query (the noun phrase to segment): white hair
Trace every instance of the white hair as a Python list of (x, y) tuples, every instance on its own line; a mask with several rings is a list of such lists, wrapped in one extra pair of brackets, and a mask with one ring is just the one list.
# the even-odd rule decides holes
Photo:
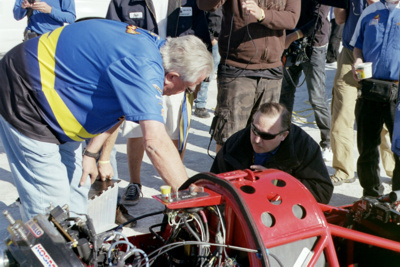
[(206, 46), (198, 37), (191, 35), (179, 37), (172, 38), (168, 37), (164, 46), (162, 46), (160, 50), (163, 60), (163, 65), (166, 73), (174, 71), (178, 73), (182, 78), (182, 80), (190, 83), (194, 83), (203, 75), (209, 76), (213, 71), (213, 60), (211, 52), (208, 51)]

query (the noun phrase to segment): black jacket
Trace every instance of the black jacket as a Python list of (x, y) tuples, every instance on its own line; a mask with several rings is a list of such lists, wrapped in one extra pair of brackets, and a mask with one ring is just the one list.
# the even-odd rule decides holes
[[(184, 0), (178, 1), (174, 0), (170, 0), (168, 5), (167, 22), (167, 37), (174, 37), (188, 35), (194, 35), (200, 38), (208, 47), (211, 52), (211, 41), (205, 12), (198, 8), (195, 0)], [(108, 19), (120, 21), (143, 28), (158, 34), (158, 30), (154, 6), (152, 0), (111, 0), (106, 17)], [(181, 7), (186, 7), (191, 8), (192, 16), (180, 16)]]
[[(333, 191), (333, 186), (323, 159), (319, 145), (304, 131), (296, 125), (292, 125), (289, 134), (280, 145), (277, 151), (267, 163), (263, 164), (264, 167), (276, 169), (284, 171), (295, 177), (305, 185), (313, 195), (318, 202), (326, 204), (330, 201)], [(250, 126), (231, 136), (224, 145), (217, 155), (209, 172), (216, 173), (216, 174), (241, 169), (249, 169), (253, 162), (253, 151), (250, 139)]]
[(303, 35), (311, 38), (315, 30), (315, 38), (311, 46), (319, 47), (328, 44), (329, 40), (330, 30), (330, 23), (328, 17), (331, 6), (322, 5), (318, 4), (318, 2), (314, 0), (301, 0), (301, 12), (299, 20), (297, 24), (296, 29), (300, 29), (303, 33)]
[(222, 17), (223, 16), (221, 7), (215, 11), (211, 11), (206, 13), (207, 23), (208, 21), (208, 28), (210, 33), (210, 37), (212, 41), (214, 39), (218, 40), (219, 34), (221, 29), (221, 25)]

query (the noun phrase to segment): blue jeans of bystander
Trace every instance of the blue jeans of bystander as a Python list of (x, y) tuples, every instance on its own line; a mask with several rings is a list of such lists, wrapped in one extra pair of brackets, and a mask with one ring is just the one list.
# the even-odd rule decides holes
[(330, 147), (330, 114), (326, 97), (326, 89), (325, 82), (326, 78), (325, 69), (325, 62), (327, 46), (323, 46), (321, 47), (314, 47), (309, 61), (302, 63), (298, 66), (292, 66), (285, 70), (283, 79), (280, 99), (280, 103), (284, 104), (288, 108), (289, 112), (292, 112), (294, 103), (294, 99), (297, 85), (299, 84), (299, 80), (303, 70), (305, 77), (309, 96), (309, 100), (315, 113), (315, 117), (316, 123), (321, 133), (321, 139), (320, 146), (323, 148)]
[[(208, 88), (210, 83), (214, 77), (214, 71), (213, 74), (209, 78), (209, 82), (202, 82), (200, 91), (198, 92), (197, 97), (194, 101), (195, 103), (195, 108), (205, 108), (206, 106), (207, 100)], [(220, 57), (218, 49), (218, 44), (214, 44), (212, 48), (212, 52), (214, 65), (214, 69), (215, 71), (217, 70), (220, 59)]]

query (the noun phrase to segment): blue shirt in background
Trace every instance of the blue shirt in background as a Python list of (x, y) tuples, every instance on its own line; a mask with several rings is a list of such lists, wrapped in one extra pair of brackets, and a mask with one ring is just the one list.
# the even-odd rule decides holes
[[(40, 1), (45, 2), (53, 8), (50, 14), (40, 12), (34, 9), (26, 29), (33, 31), (40, 35), (53, 30), (67, 23), (72, 24), (76, 20), (75, 4), (74, 0), (42, 0)], [(24, 0), (16, 0), (13, 11), (15, 20), (20, 20), (24, 18), (29, 10), (21, 7), (21, 5)]]
[(342, 45), (347, 48), (351, 50), (353, 50), (353, 46), (349, 44), (354, 33), (355, 28), (362, 12), (368, 5), (367, 1), (365, 0), (350, 0), (350, 4), (348, 12), (347, 20), (346, 21), (343, 30), (342, 41)]
[(400, 63), (400, 11), (399, 4), (392, 12), (387, 8), (385, 3), (381, 2), (376, 2), (365, 9), (356, 28), (354, 35), (351, 42), (356, 47), (362, 50), (364, 62), (372, 62), (372, 76), (376, 79), (397, 81), (399, 79)]

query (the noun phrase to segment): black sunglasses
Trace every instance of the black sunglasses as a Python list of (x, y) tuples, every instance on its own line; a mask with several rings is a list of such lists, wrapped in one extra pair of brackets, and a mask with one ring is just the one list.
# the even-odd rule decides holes
[(259, 131), (252, 122), (251, 125), (251, 129), (254, 135), (259, 136), (261, 139), (266, 140), (271, 140), (275, 138), (277, 136), (283, 133), (288, 130), (284, 130), (276, 134), (272, 134)]

